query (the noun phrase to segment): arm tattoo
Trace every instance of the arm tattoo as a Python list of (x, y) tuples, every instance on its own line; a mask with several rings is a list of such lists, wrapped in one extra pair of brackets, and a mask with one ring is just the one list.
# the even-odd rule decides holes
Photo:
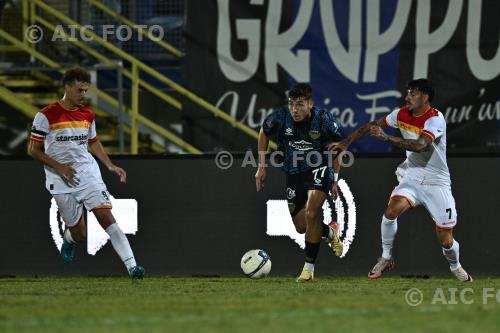
[(430, 146), (431, 140), (426, 135), (422, 135), (417, 139), (405, 139), (398, 137), (391, 136), (387, 136), (387, 141), (396, 147), (406, 150), (410, 151), (419, 152), (423, 152), (428, 150)]
[(380, 119), (367, 123), (362, 126), (357, 130), (355, 131), (349, 136), (345, 139), (350, 143), (351, 143), (363, 137), (369, 133), (371, 125), (372, 126), (377, 125), (381, 127), (385, 126), (385, 118), (380, 118)]

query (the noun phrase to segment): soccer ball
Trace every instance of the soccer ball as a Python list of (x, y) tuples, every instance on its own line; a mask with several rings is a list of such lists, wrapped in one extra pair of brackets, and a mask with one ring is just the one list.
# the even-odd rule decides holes
[(241, 268), (246, 276), (255, 279), (259, 279), (265, 277), (270, 274), (271, 268), (271, 261), (269, 255), (263, 250), (258, 249), (254, 249), (247, 252), (242, 256), (241, 261)]

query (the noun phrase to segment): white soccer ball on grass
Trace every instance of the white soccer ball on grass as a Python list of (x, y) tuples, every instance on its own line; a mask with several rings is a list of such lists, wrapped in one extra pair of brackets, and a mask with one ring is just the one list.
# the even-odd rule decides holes
[(258, 249), (254, 249), (247, 252), (242, 256), (241, 261), (241, 268), (246, 276), (255, 279), (259, 279), (265, 277), (270, 274), (271, 268), (271, 261), (269, 256), (264, 250)]

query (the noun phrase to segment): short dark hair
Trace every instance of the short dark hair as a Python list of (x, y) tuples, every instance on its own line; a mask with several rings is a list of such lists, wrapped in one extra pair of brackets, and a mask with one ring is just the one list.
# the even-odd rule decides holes
[(429, 99), (429, 103), (434, 98), (435, 92), (429, 80), (424, 78), (413, 80), (407, 83), (406, 88), (408, 90), (417, 90), (423, 93), (428, 95)]
[(288, 97), (292, 99), (304, 98), (306, 100), (312, 99), (312, 86), (308, 83), (300, 83), (292, 87), (288, 94)]
[(64, 87), (66, 84), (70, 85), (74, 83), (76, 81), (88, 83), (92, 82), (91, 81), (91, 77), (88, 71), (80, 67), (74, 67), (74, 68), (67, 70), (63, 76), (62, 81)]

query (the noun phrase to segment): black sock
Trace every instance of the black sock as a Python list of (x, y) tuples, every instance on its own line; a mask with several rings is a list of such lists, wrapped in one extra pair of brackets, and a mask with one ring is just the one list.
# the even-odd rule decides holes
[(322, 236), (323, 238), (327, 238), (329, 237), (330, 227), (327, 225), (323, 223), (322, 224)]
[(320, 243), (311, 243), (306, 241), (305, 244), (305, 257), (306, 255), (305, 261), (308, 263), (314, 263), (318, 254), (319, 250)]

